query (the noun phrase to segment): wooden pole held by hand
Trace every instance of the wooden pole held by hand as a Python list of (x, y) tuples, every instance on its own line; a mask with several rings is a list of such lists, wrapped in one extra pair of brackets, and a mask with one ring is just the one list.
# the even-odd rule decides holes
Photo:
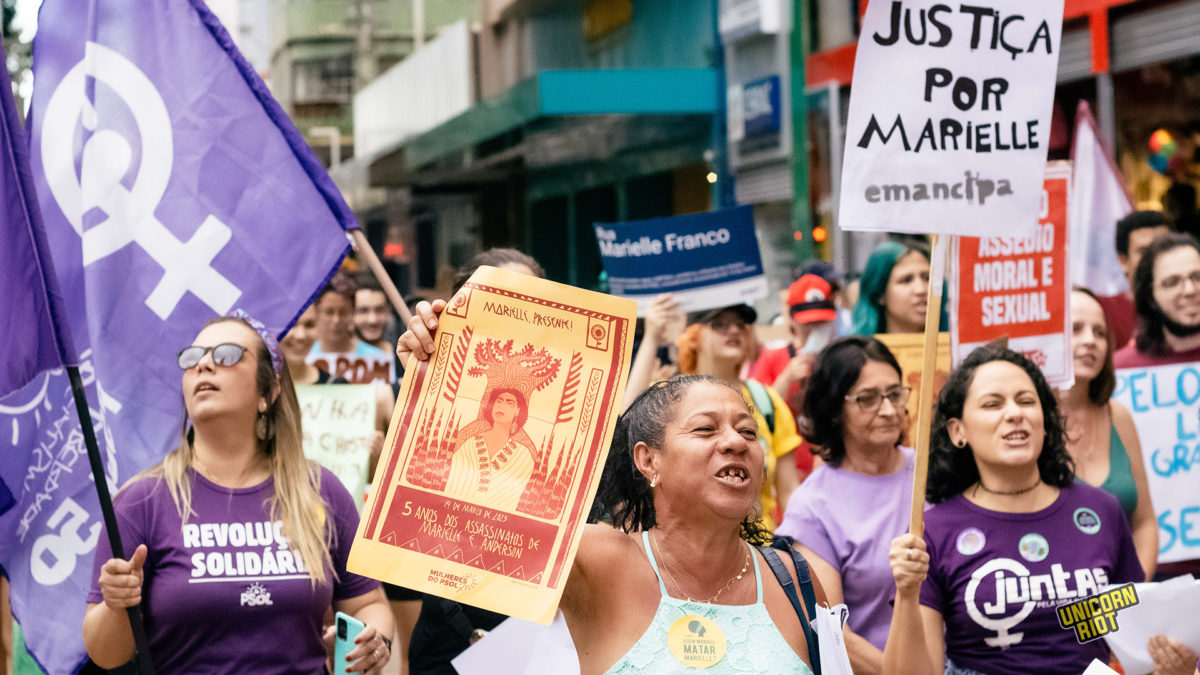
[(937, 344), (945, 270), (945, 238), (933, 233), (932, 240), (931, 265), (922, 356), (922, 366), (917, 408), (915, 463), (909, 532), (920, 537), (923, 533), (923, 519), (932, 425), (932, 402), (937, 360)]

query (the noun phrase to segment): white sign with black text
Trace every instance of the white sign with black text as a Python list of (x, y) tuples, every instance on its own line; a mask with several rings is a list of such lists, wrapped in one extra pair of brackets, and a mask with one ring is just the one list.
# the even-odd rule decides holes
[(1035, 228), (1050, 133), (1050, 121), (1060, 44), (1064, 0), (988, 0), (971, 3), (946, 3), (933, 0), (878, 0), (867, 5), (856, 55), (846, 135), (839, 222), (843, 229), (983, 236), (1030, 236)]

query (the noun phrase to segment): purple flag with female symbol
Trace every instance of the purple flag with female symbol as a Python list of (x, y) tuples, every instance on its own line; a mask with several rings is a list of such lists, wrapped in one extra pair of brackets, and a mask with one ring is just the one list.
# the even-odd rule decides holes
[[(47, 236), (106, 465), (107, 480), (114, 489), (176, 447), (183, 414), (176, 351), (189, 343), (207, 320), (241, 308), (281, 335), (337, 267), (348, 248), (347, 229), (357, 227), (347, 206), (294, 127), (201, 0), (44, 0), (34, 45), (35, 87), (30, 125), (32, 167)], [(66, 376), (61, 371), (42, 374), (20, 391), (0, 400), (0, 455), (0, 477), (15, 491), (18, 505), (0, 517), (0, 558), (12, 584), (12, 605), (34, 657), (50, 673), (74, 673), (84, 660), (80, 629), (101, 520)]]

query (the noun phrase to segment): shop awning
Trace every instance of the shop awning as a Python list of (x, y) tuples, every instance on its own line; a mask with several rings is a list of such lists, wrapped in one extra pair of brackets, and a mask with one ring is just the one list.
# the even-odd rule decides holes
[(624, 114), (639, 115), (712, 114), (717, 106), (717, 75), (714, 69), (615, 69), (611, 70), (577, 70), (543, 71), (519, 83), (500, 96), (480, 102), (467, 111), (375, 158), (372, 170), (389, 165), (394, 169), (398, 159), (406, 171), (413, 171), (444, 157), (523, 126), (543, 117), (555, 116)]

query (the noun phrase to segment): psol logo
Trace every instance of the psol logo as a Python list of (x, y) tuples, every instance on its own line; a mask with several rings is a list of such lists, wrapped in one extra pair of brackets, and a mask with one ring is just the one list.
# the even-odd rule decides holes
[(266, 606), (273, 605), (270, 594), (260, 583), (253, 583), (241, 595), (241, 606)]

